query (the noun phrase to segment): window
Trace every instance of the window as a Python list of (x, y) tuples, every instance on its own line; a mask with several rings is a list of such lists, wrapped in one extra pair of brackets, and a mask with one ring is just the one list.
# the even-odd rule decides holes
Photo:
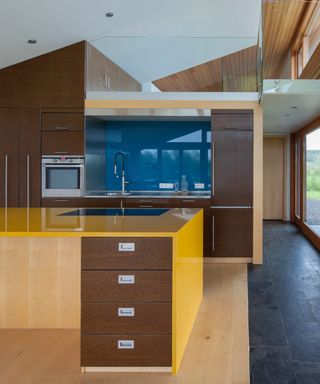
[(295, 214), (299, 219), (300, 217), (300, 184), (301, 186), (300, 179), (301, 174), (300, 171), (300, 138), (299, 136), (296, 140), (295, 145)]
[(306, 135), (305, 170), (306, 168), (305, 177), (305, 195), (306, 199), (305, 220), (306, 224), (315, 232), (320, 235), (320, 128)]

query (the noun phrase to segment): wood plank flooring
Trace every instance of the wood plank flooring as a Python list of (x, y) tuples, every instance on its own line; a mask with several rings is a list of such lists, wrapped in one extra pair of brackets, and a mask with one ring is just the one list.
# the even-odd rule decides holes
[(199, 314), (183, 359), (179, 374), (175, 377), (167, 373), (97, 373), (81, 374), (79, 366), (80, 340), (79, 330), (0, 330), (0, 384), (116, 384), (249, 384), (249, 350), (248, 327), (247, 264), (205, 264), (205, 286), (204, 297)]

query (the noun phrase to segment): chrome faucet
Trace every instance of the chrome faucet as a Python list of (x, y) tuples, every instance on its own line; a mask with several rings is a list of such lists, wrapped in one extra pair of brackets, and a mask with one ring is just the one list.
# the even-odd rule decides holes
[(130, 183), (128, 182), (130, 181), (126, 181), (125, 176), (125, 156), (123, 152), (117, 152), (114, 157), (114, 175), (118, 178), (120, 177), (118, 173), (117, 166), (117, 162), (119, 155), (122, 159), (122, 165), (121, 178), (122, 190), (122, 194), (125, 194), (125, 185)]

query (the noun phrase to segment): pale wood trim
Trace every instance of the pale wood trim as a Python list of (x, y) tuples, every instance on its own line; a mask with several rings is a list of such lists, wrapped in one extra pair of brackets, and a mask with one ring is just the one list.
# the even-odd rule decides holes
[(147, 373), (171, 373), (172, 369), (172, 367), (82, 367), (82, 373), (108, 373), (112, 372), (119, 373), (127, 373), (125, 372), (140, 373), (144, 372)]
[(253, 258), (249, 257), (245, 258), (247, 257), (220, 257), (222, 258), (216, 257), (204, 257), (204, 264), (218, 264), (233, 263), (237, 263), (239, 264), (244, 263), (248, 264), (253, 262)]
[(46, 329), (51, 328), (80, 329), (80, 238), (70, 238), (0, 237), (0, 328), (31, 328)]
[(254, 169), (253, 170), (253, 219), (253, 264), (263, 264), (263, 114), (261, 106), (254, 111), (254, 133), (253, 156)]
[(255, 109), (259, 110), (260, 107), (258, 101), (225, 101), (191, 100), (97, 100), (85, 99), (85, 108), (106, 108), (110, 109), (117, 108), (138, 108), (147, 109), (145, 108), (158, 109), (192, 108), (207, 109)]

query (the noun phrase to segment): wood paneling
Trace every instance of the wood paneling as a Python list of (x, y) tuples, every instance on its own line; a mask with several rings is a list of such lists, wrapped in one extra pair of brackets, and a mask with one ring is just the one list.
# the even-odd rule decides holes
[(181, 91), (190, 92), (201, 91), (222, 92), (222, 59), (217, 59), (185, 70), (152, 82), (162, 91), (165, 92), (176, 92)]
[[(90, 44), (87, 41), (86, 46), (86, 91), (141, 91), (141, 84), (102, 53)], [(106, 77), (111, 80), (106, 80)]]
[(196, 383), (207, 384), (217, 383), (222, 384), (249, 384), (249, 361), (247, 268), (245, 264), (235, 265), (204, 265), (204, 296), (197, 319), (191, 334), (178, 375), (147, 373), (104, 373), (83, 375), (79, 369), (80, 337), (79, 330), (0, 330), (0, 351), (1, 383), (6, 384), (18, 383), (22, 378), (27, 383), (61, 383), (76, 384), (87, 381), (93, 384), (121, 384), (125, 383), (136, 384), (173, 384), (177, 382), (184, 384)]
[(229, 92), (247, 92), (251, 91), (255, 92), (257, 89), (257, 47), (253, 46), (234, 53), (182, 71), (157, 80), (153, 82), (161, 91), (168, 92), (175, 92), (179, 91), (192, 92), (220, 92), (224, 91)]
[(55, 112), (47, 113), (49, 112), (42, 113), (41, 119), (42, 119), (41, 127), (42, 131), (84, 131), (84, 117), (83, 113), (66, 113), (61, 111), (59, 112)]
[(271, 138), (265, 137), (264, 142), (263, 155), (264, 153), (263, 168), (264, 185), (263, 192), (264, 203), (263, 212), (263, 218), (269, 220), (283, 220), (285, 216), (284, 212), (285, 204), (284, 200), (285, 194), (285, 141), (283, 137), (278, 138), (274, 137)]
[(291, 1), (281, 0), (277, 1), (271, 0), (265, 0), (263, 3), (263, 60), (264, 78), (270, 79), (285, 78), (291, 78), (291, 70), (290, 65), (286, 68), (285, 63), (289, 56), (290, 61), (290, 52), (291, 48), (294, 50), (298, 48), (296, 45), (296, 37), (302, 37), (309, 19), (312, 13), (310, 12), (316, 3), (316, 0), (307, 1), (289, 0)]
[(0, 70), (0, 106), (7, 107), (77, 107), (81, 108), (84, 104), (85, 54), (85, 42), (81, 42), (46, 54)]
[(0, 328), (80, 328), (80, 238), (29, 238), (1, 237), (0, 242)]

